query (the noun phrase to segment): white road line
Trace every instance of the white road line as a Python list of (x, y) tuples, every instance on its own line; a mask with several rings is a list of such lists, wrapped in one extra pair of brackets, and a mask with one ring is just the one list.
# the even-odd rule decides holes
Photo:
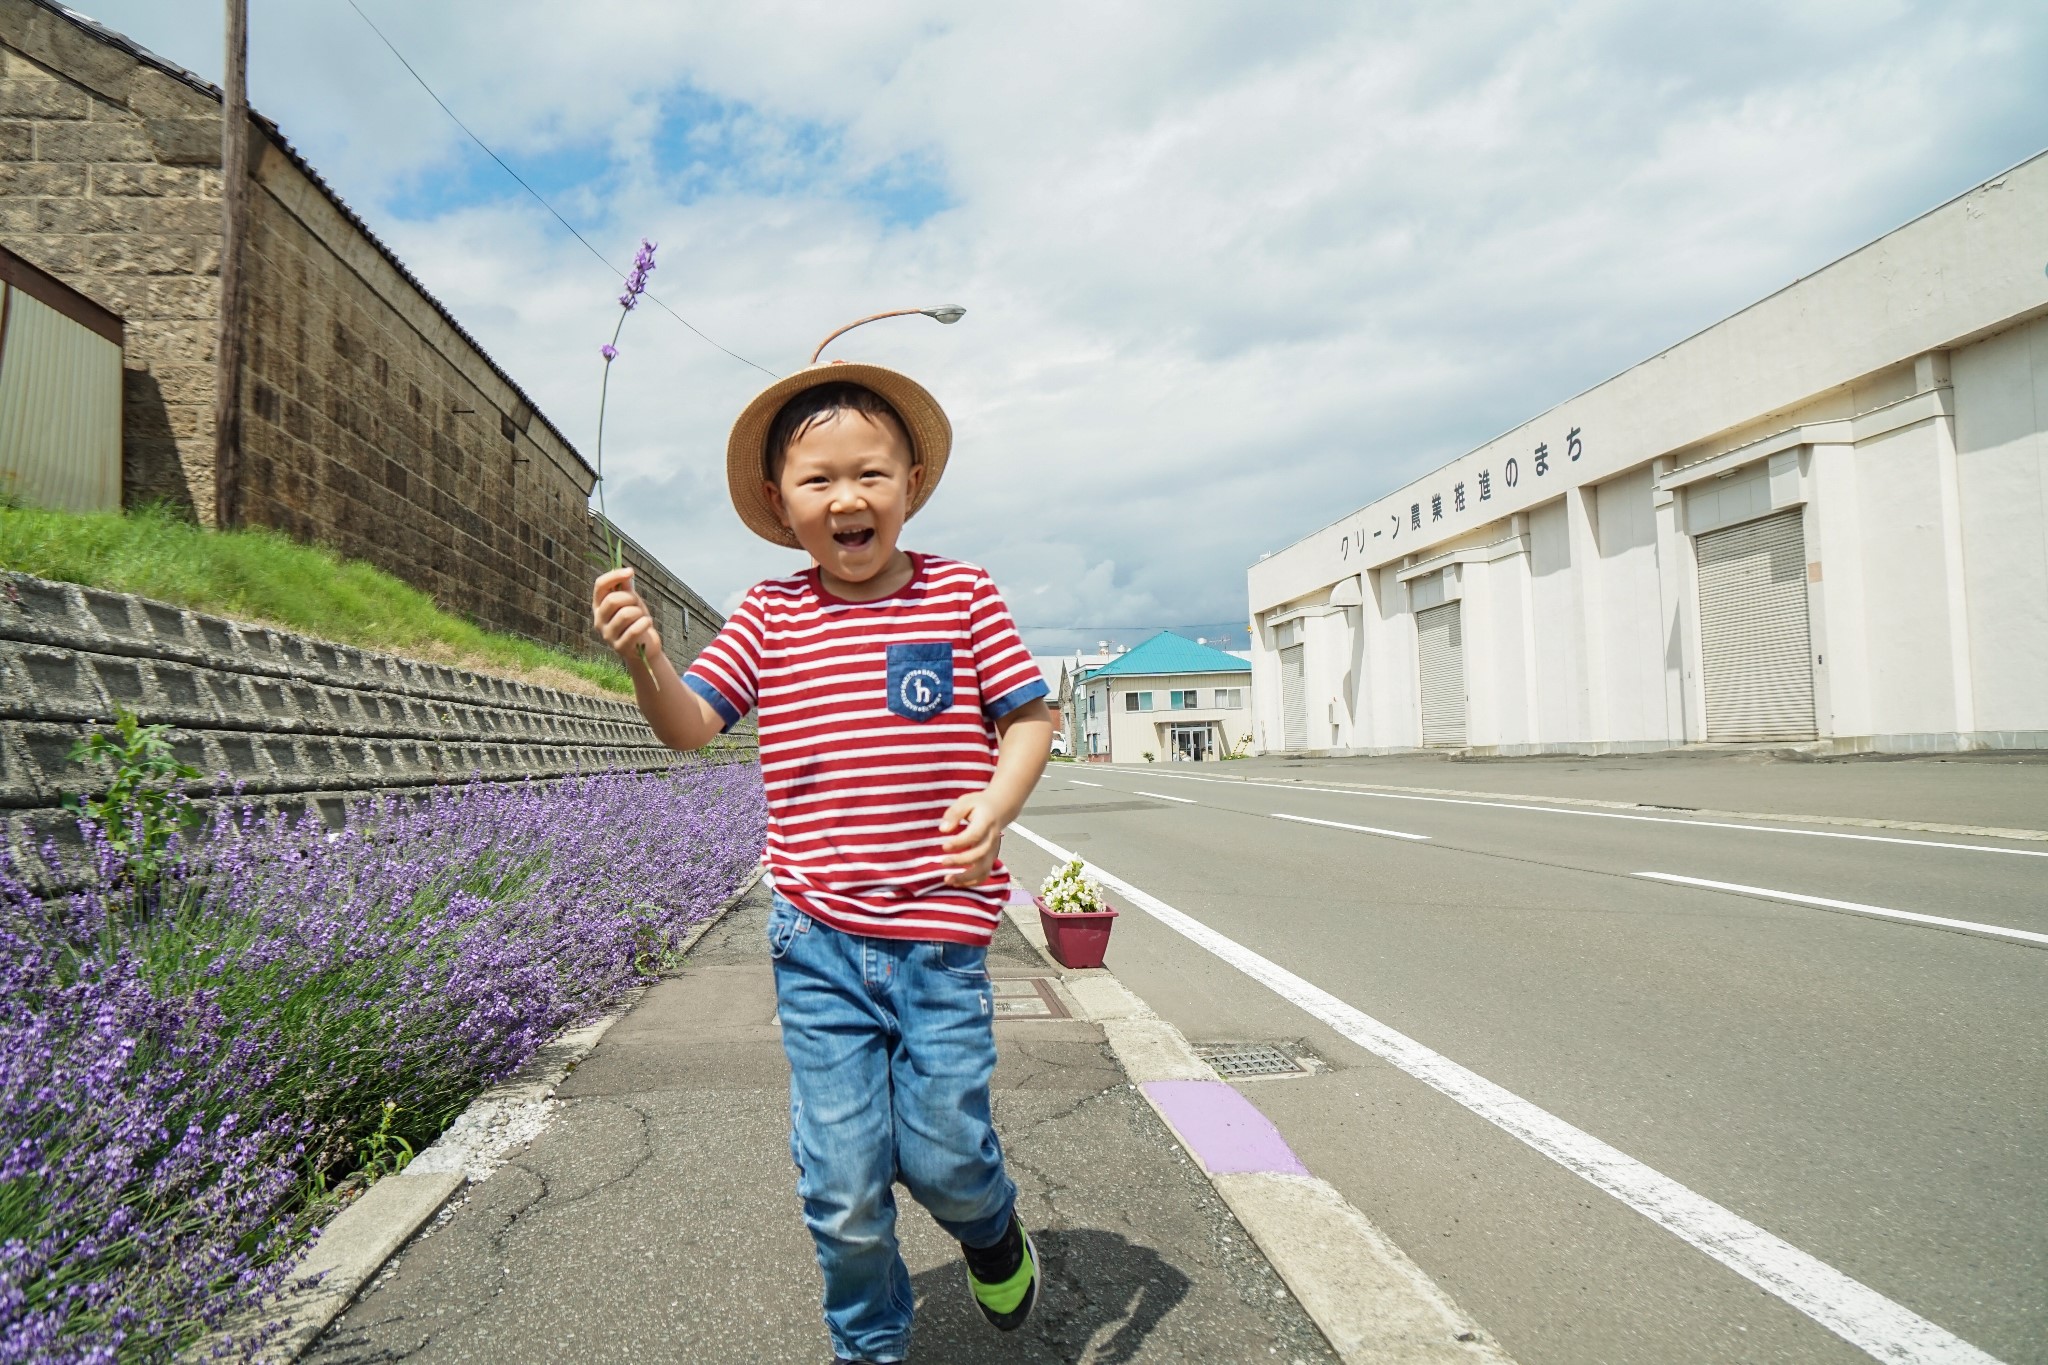
[(1073, 779), (1073, 784), (1077, 786), (1095, 788), (1099, 788), (1104, 784), (1082, 781), (1077, 779)]
[[(1875, 1358), (1893, 1365), (1999, 1365), (1996, 1358), (1720, 1205), (1369, 1016), (1251, 950), (1097, 866), (1084, 864), (1085, 871), (1135, 906), (1391, 1064), (1433, 1088), (1599, 1188)], [(1016, 823), (1009, 827), (1063, 863), (1077, 856)]]
[(1894, 844), (1913, 847), (2048, 858), (2048, 850), (2020, 849), (1810, 829), (1568, 808), (1522, 803), (1319, 787), (1248, 779), (1220, 779), (1161, 773), (1155, 777), (1223, 785), (1247, 786), (1365, 798), (1496, 808), (1576, 817), (1605, 819)]
[(1659, 872), (1638, 872), (1636, 876), (1655, 880), (1911, 922), (1964, 930), (2048, 946), (2048, 934), (2002, 927), (1983, 923), (1892, 909), (1854, 902)]
[(1427, 841), (1430, 836), (1333, 821), (1314, 819), (1309, 817), (1273, 812), (1272, 818), (1354, 831), (1406, 840)]
[(1188, 804), (1197, 804), (1197, 802), (1189, 798), (1184, 798), (1134, 789), (1134, 794), (1167, 801)]

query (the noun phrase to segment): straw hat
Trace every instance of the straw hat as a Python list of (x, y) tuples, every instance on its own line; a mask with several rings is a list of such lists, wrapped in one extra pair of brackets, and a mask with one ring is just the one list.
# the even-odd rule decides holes
[(802, 392), (831, 382), (863, 385), (885, 399), (901, 418), (912, 443), (915, 462), (924, 468), (923, 482), (912, 497), (907, 515), (914, 515), (934, 493), (946, 465), (952, 438), (950, 422), (940, 405), (921, 384), (898, 372), (868, 363), (835, 361), (808, 367), (765, 388), (745, 408), (734, 423), (728, 442), (728, 478), (731, 501), (744, 524), (764, 539), (789, 548), (801, 548), (794, 534), (781, 523), (763, 493), (765, 448), (770, 427), (785, 404)]

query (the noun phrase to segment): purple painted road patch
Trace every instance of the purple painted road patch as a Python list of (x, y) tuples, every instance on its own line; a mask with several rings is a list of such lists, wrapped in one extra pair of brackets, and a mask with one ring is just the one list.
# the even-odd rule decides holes
[(1212, 1174), (1258, 1173), (1309, 1174), (1272, 1123), (1231, 1086), (1220, 1081), (1166, 1080), (1143, 1083), (1141, 1088), (1193, 1150), (1204, 1167)]

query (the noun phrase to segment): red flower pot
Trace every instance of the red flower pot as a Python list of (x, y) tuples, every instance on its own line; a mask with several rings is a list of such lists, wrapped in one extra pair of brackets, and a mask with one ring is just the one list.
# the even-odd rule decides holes
[(1118, 912), (1111, 908), (1093, 912), (1055, 912), (1048, 910), (1041, 898), (1034, 896), (1050, 951), (1058, 962), (1071, 969), (1102, 968), (1112, 926)]

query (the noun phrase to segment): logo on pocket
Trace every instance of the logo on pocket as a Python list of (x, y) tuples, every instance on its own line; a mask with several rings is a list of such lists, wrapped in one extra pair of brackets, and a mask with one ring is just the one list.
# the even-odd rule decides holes
[(950, 642), (891, 645), (887, 651), (888, 708), (892, 713), (917, 721), (927, 721), (950, 707), (954, 697), (953, 654)]
[(936, 671), (926, 668), (917, 668), (904, 673), (898, 688), (898, 696), (904, 709), (912, 714), (923, 715), (939, 710), (943, 693), (941, 681)]

